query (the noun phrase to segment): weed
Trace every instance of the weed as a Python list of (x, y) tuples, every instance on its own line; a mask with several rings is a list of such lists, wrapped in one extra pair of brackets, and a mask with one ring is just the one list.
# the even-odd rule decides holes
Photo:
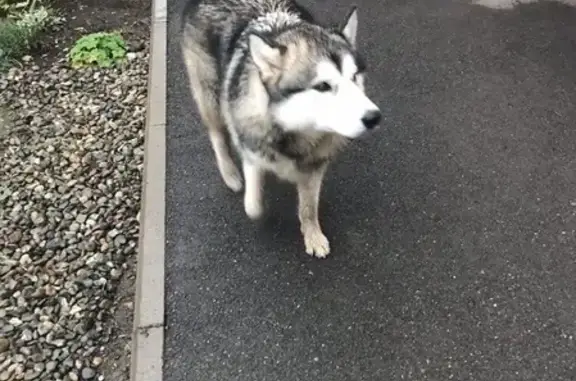
[(33, 0), (0, 0), (0, 18), (5, 19), (24, 12), (29, 9), (33, 8)]
[(0, 21), (0, 61), (4, 66), (11, 58), (22, 55), (26, 51), (27, 43), (29, 37), (27, 31), (17, 25), (16, 22), (10, 20)]
[(98, 32), (81, 37), (70, 51), (68, 57), (71, 63), (72, 67), (77, 68), (87, 66), (110, 67), (124, 59), (127, 51), (125, 42), (119, 33)]
[[(5, 18), (0, 18), (0, 69), (2, 69), (27, 52), (33, 45), (39, 33), (49, 26), (53, 19), (53, 14), (50, 8), (42, 6), (36, 7), (33, 2), (30, 9), (23, 9), (21, 3), (13, 2), (9, 3), (4, 0), (0, 0), (1, 9), (6, 9), (10, 11)], [(14, 5), (14, 8), (7, 8), (7, 5)]]

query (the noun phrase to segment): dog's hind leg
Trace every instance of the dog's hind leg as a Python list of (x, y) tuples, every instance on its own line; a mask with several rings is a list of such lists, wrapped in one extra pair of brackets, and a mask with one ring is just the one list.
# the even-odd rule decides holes
[(219, 171), (223, 180), (227, 186), (229, 188), (235, 192), (239, 192), (242, 188), (242, 178), (240, 172), (237, 167), (232, 158), (230, 152), (229, 138), (224, 125), (221, 120), (220, 116), (214, 112), (205, 110), (203, 119), (208, 120), (214, 120), (214, 122), (210, 124), (205, 121), (208, 126), (208, 130), (209, 136), (213, 150), (214, 151)]
[(298, 196), (299, 202), (298, 209), (298, 213), (301, 226), (301, 230), (304, 240), (307, 254), (321, 258), (326, 257), (330, 252), (330, 247), (328, 239), (324, 235), (320, 226), (318, 208), (322, 182), (327, 167), (325, 166), (310, 174), (302, 177), (297, 183)]
[(210, 56), (200, 49), (194, 49), (183, 47), (184, 60), (188, 70), (188, 74), (194, 99), (198, 107), (201, 118), (207, 129), (216, 160), (219, 171), (224, 182), (230, 189), (238, 193), (242, 188), (242, 178), (240, 173), (231, 156), (230, 142), (227, 130), (220, 112), (219, 101), (217, 86), (217, 75), (214, 62)]

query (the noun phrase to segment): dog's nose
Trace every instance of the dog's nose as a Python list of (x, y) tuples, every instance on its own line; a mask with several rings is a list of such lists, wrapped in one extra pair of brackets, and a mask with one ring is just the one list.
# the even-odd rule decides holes
[(380, 111), (378, 110), (373, 110), (369, 111), (363, 116), (361, 120), (364, 125), (367, 129), (372, 129), (377, 126), (380, 122), (382, 116)]

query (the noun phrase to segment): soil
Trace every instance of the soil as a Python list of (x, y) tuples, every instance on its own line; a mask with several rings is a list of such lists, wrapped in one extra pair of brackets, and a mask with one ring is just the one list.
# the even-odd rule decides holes
[(105, 347), (102, 354), (103, 361), (99, 369), (105, 380), (114, 381), (128, 381), (130, 377), (131, 353), (131, 342), (133, 325), (134, 294), (136, 275), (136, 260), (131, 260), (126, 263), (126, 269), (123, 277), (118, 287), (115, 304), (117, 307), (109, 321), (113, 326), (115, 334), (113, 339)]
[[(63, 19), (62, 23), (49, 32), (42, 38), (32, 56), (40, 59), (35, 60), (40, 66), (48, 66), (55, 60), (61, 59), (77, 39), (85, 34), (102, 31), (119, 31), (127, 42), (130, 51), (139, 51), (148, 47), (150, 32), (151, 0), (52, 0), (51, 5)], [(105, 380), (118, 381), (129, 381), (131, 340), (133, 313), (134, 290), (136, 274), (136, 259), (128, 262), (118, 289), (115, 303), (117, 307), (113, 310), (109, 320), (115, 332), (114, 339), (103, 347), (101, 355), (103, 361), (99, 369)]]
[(151, 9), (152, 0), (51, 0), (50, 4), (63, 19), (62, 23), (51, 30), (42, 38), (32, 55), (36, 57), (41, 56), (43, 64), (49, 64), (55, 59), (64, 57), (65, 53), (79, 37), (89, 33), (104, 31), (119, 31), (127, 42), (130, 51), (139, 51), (146, 47), (149, 41)]

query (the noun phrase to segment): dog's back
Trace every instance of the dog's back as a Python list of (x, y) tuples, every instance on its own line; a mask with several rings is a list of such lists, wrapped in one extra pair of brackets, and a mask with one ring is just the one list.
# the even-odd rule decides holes
[[(182, 26), (183, 32), (182, 46), (187, 67), (197, 76), (207, 77), (203, 80), (213, 81), (218, 78), (218, 86), (221, 86), (225, 69), (231, 59), (236, 42), (250, 21), (270, 13), (281, 11), (297, 15), (300, 19), (311, 22), (313, 18), (309, 12), (291, 0), (203, 0), (199, 1), (190, 1), (184, 9)], [(193, 85), (193, 91), (198, 87)]]

